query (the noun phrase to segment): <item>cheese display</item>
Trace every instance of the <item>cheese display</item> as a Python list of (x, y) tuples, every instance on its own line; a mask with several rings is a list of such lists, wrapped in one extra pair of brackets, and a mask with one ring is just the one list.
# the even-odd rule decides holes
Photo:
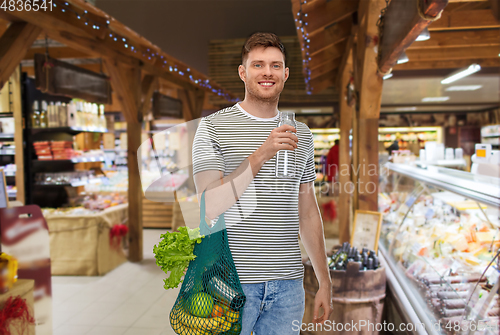
[[(408, 174), (384, 179), (379, 196), (379, 211), (384, 214), (380, 243), (387, 255), (404, 275), (406, 280), (427, 306), (426, 311), (436, 324), (440, 324), (442, 333), (458, 334), (471, 324), (487, 325), (484, 334), (498, 334), (500, 304), (498, 295), (499, 283), (499, 267), (498, 254), (500, 247), (500, 229), (499, 208), (486, 205), (475, 199), (468, 198), (461, 194), (444, 190), (432, 183), (428, 183), (414, 179)], [(389, 175), (396, 174), (393, 170)]]

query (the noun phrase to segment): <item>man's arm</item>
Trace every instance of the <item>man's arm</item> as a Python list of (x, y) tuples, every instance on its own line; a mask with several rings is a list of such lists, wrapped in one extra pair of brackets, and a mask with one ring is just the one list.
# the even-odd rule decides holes
[[(316, 200), (314, 189), (314, 182), (300, 184), (299, 192), (299, 230), (302, 242), (310, 259), (319, 283), (319, 288), (315, 298), (314, 315), (313, 322), (322, 323), (328, 320), (332, 311), (331, 295), (332, 291), (331, 282), (327, 261), (322, 221)], [(321, 306), (325, 313), (321, 316), (318, 315)]]
[(200, 200), (202, 192), (205, 191), (206, 216), (210, 219), (214, 219), (234, 205), (239, 198), (245, 191), (265, 163), (273, 157), (280, 150), (294, 150), (297, 146), (298, 139), (295, 133), (296, 131), (294, 127), (287, 125), (273, 129), (267, 139), (259, 148), (240, 164), (240, 166), (228, 176), (223, 177), (222, 172), (215, 170), (208, 170), (200, 172), (194, 175), (194, 180), (198, 195), (198, 200)]

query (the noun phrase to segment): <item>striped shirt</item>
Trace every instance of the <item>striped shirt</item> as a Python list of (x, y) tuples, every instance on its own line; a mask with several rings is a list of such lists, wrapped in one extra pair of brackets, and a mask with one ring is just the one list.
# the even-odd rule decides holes
[[(231, 208), (224, 213), (229, 244), (241, 283), (246, 284), (259, 283), (272, 280), (301, 279), (303, 275), (303, 269), (298, 239), (299, 226), (298, 205), (299, 187), (301, 183), (308, 183), (315, 180), (313, 136), (308, 127), (301, 122), (297, 122), (298, 147), (295, 151), (296, 160), (294, 177), (290, 179), (279, 179), (275, 177), (275, 157), (266, 162), (240, 198)], [(225, 177), (230, 174), (249, 156), (261, 146), (278, 123), (278, 117), (264, 119), (253, 116), (237, 105), (222, 110), (201, 119), (193, 144), (193, 174), (208, 170), (222, 171)]]

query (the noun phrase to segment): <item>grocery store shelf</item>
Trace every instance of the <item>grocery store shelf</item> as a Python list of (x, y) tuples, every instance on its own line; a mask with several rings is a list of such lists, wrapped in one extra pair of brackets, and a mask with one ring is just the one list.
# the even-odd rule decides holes
[(0, 155), (15, 155), (15, 149), (0, 149)]
[(76, 134), (83, 132), (88, 132), (103, 133), (107, 132), (107, 129), (98, 128), (94, 127), (54, 127), (50, 128), (31, 128), (32, 133), (51, 132), (63, 132), (75, 135)]
[(75, 187), (84, 186), (90, 184), (98, 184), (102, 182), (101, 178), (92, 178), (94, 179), (78, 181), (74, 181), (70, 183), (49, 184), (42, 184), (40, 183), (34, 185), (41, 186), (68, 186)]
[(5, 171), (4, 173), (6, 177), (15, 177), (16, 173), (15, 171)]
[(493, 137), (500, 137), (500, 133), (495, 133), (497, 134), (490, 134), (482, 135), (480, 136), (484, 138)]
[(56, 162), (67, 162), (71, 161), (73, 163), (77, 163), (96, 162), (104, 162), (106, 157), (102, 156), (96, 156), (94, 157), (75, 157), (71, 159), (65, 160), (56, 160), (58, 159), (50, 160), (34, 160), (37, 162), (47, 163)]
[(0, 138), (14, 138), (14, 134), (10, 134), (0, 133)]
[(7, 191), (8, 197), (11, 198), (15, 198), (17, 195), (17, 190), (9, 190), (11, 191)]

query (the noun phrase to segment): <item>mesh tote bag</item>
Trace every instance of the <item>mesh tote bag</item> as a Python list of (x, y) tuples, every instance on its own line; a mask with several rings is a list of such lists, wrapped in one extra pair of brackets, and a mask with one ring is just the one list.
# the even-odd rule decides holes
[(200, 243), (195, 245), (193, 253), (196, 257), (189, 265), (177, 299), (170, 313), (170, 323), (175, 333), (180, 335), (203, 334), (211, 335), (213, 334), (236, 335), (240, 334), (243, 308), (246, 298), (243, 292), (229, 247), (224, 217), (222, 213), (214, 227), (208, 227), (205, 218), (205, 192), (201, 196), (200, 213), (200, 234), (205, 236)]

